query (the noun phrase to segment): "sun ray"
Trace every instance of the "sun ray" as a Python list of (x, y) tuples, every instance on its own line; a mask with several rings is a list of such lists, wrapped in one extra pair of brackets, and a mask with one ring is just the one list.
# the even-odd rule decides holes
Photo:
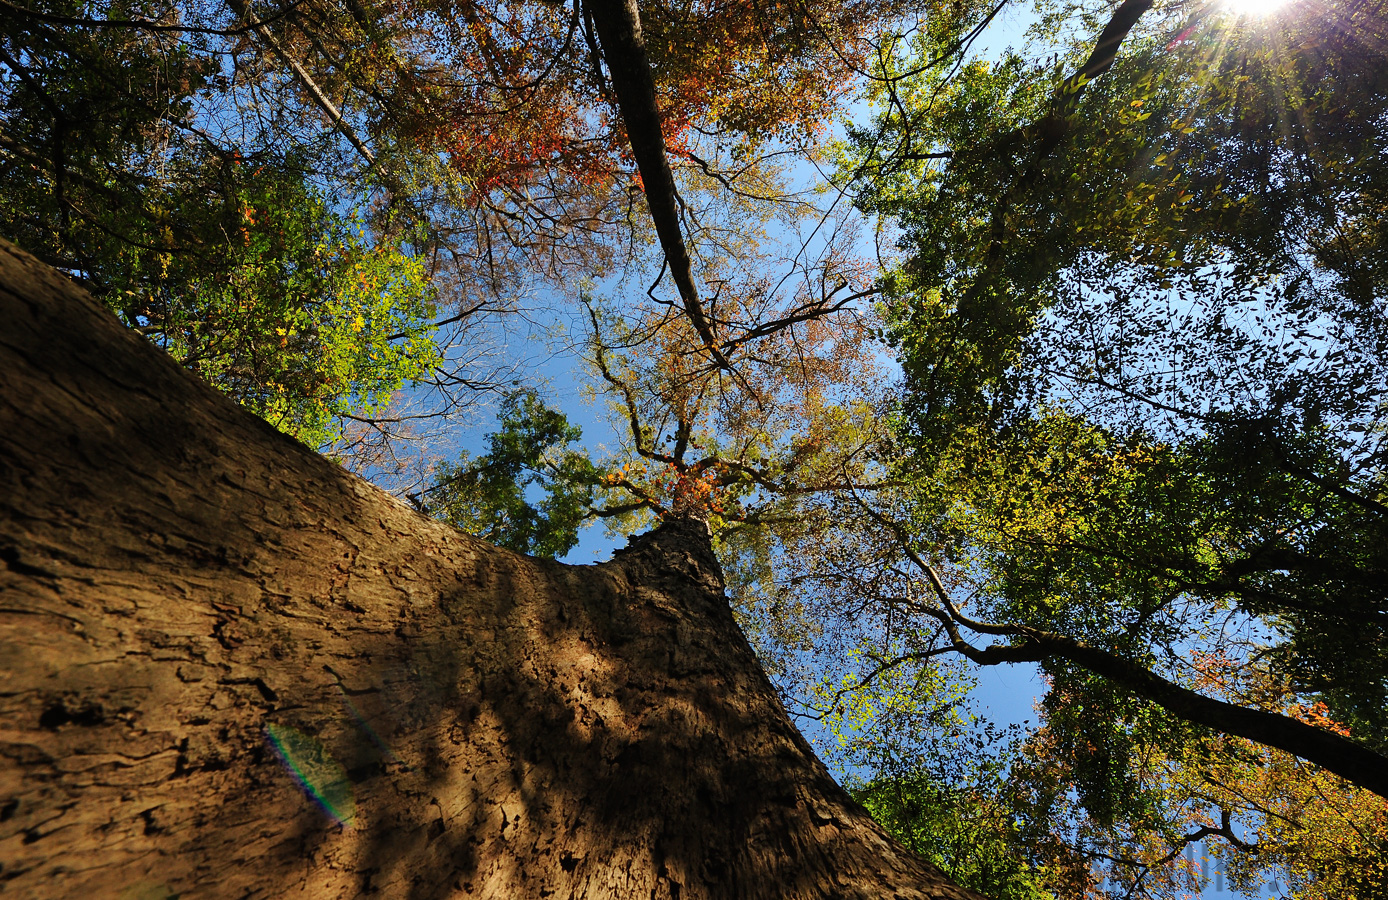
[(1257, 18), (1269, 15), (1286, 5), (1291, 0), (1222, 0), (1222, 4), (1231, 11), (1243, 17)]

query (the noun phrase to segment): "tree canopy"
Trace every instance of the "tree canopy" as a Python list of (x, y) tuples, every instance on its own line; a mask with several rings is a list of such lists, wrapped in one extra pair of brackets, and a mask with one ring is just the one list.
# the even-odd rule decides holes
[[(1384, 441), (1388, 391), (1388, 172), (1388, 28), (1380, 0), (1297, 0), (1257, 17), (1224, 5), (1184, 2), (659, 2), (127, 2), (2, 0), (0, 11), (0, 228), (86, 285), (132, 327), (269, 422), (394, 487), (446, 522), (521, 552), (560, 557), (594, 519), (622, 532), (690, 512), (708, 520), (745, 629), (793, 708), (826, 722), (865, 803), (908, 842), (974, 887), (1008, 896), (1172, 895), (1186, 884), (1185, 846), (1211, 840), (1234, 860), (1243, 890), (1280, 876), (1298, 897), (1376, 895), (1387, 876), (1370, 864), (1388, 836), (1388, 482)], [(1048, 684), (1035, 730), (961, 750), (976, 766), (940, 766), (954, 736), (983, 726), (933, 711), (961, 703), (962, 664), (1038, 663)], [(622, 441), (600, 453), (503, 348), (536, 319), (582, 356)], [(492, 397), (501, 417), (483, 452), (458, 454), (444, 430)], [(1007, 49), (978, 49), (1009, 15), (1030, 29)]]
[[(1275, 851), (1246, 838), (1294, 821), (1305, 855), (1287, 863), (1297, 896), (1374, 895), (1381, 873), (1350, 890), (1324, 859), (1311, 863), (1315, 815), (1276, 811), (1298, 791), (1288, 779), (1277, 802), (1242, 794), (1218, 768), (1244, 753), (1228, 742), (1239, 737), (1316, 762), (1377, 798), (1348, 789), (1339, 826), (1358, 833), (1371, 860), (1380, 852), (1388, 673), (1382, 653), (1388, 616), (1383, 414), (1388, 397), (1381, 342), (1385, 305), (1381, 247), (1384, 145), (1382, 9), (1371, 3), (1296, 5), (1256, 23), (1177, 5), (1121, 3), (1093, 39), (1043, 61), (1018, 53), (958, 68), (940, 53), (961, 31), (923, 33), (883, 63), (877, 126), (856, 131), (844, 166), (870, 173), (861, 204), (901, 224), (901, 259), (887, 275), (889, 331), (905, 371), (893, 472), (910, 486), (895, 506), (869, 512), (912, 558), (925, 600), (924, 632), (901, 660), (953, 650), (984, 663), (1035, 659), (1048, 676), (1044, 727), (1027, 746), (1044, 764), (1020, 767), (1026, 788), (1071, 784), (1040, 807), (1055, 822), (1078, 822), (1067, 839), (1129, 890), (1162, 893), (1161, 865), (1176, 862), (1183, 843), (1215, 837), (1250, 860)], [(1275, 755), (1244, 757), (1267, 780), (1282, 763)], [(1339, 871), (1374, 873), (1362, 860)]]

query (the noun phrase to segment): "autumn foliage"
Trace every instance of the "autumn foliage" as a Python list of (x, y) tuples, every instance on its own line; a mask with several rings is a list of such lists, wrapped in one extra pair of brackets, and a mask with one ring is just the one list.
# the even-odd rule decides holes
[[(379, 91), (415, 101), (383, 110), (402, 136), (422, 150), (445, 153), (479, 205), (542, 186), (618, 190), (635, 185), (632, 161), (587, 10), (582, 4), (507, 0), (458, 3), (411, 2), (394, 5), (384, 23), (401, 35), (390, 49), (377, 45), (367, 50), (356, 78), (373, 81)], [(823, 133), (824, 121), (851, 89), (854, 73), (863, 69), (879, 30), (908, 7), (905, 3), (864, 0), (841, 4), (734, 1), (642, 5), (641, 23), (653, 69), (667, 146), (677, 161), (711, 138), (751, 153), (771, 139), (800, 145)]]

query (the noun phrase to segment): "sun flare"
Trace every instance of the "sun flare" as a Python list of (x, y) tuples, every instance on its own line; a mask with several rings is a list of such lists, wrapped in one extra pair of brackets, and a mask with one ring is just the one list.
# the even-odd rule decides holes
[(1224, 5), (1232, 11), (1242, 16), (1253, 17), (1260, 17), (1268, 15), (1287, 4), (1290, 0), (1223, 0)]

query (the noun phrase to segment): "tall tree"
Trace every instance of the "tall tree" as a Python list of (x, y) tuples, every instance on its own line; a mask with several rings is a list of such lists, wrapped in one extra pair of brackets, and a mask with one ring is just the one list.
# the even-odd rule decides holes
[(9, 326), (0, 337), (4, 499), (0, 503), (4, 671), (0, 838), (7, 892), (27, 897), (88, 893), (117, 896), (270, 896), (293, 890), (309, 896), (540, 897), (556, 893), (671, 896), (976, 898), (892, 842), (831, 779), (790, 723), (730, 615), (704, 524), (684, 519), (636, 541), (612, 563), (588, 570), (542, 563), (490, 547), (423, 517), (241, 411), (127, 330), (58, 274), (6, 244), (0, 254), (0, 297)]
[[(843, 564), (832, 573), (877, 598), (878, 620), (917, 630), (906, 646), (874, 654), (867, 675), (957, 651), (980, 663), (1038, 661), (1050, 677), (1051, 727), (1076, 749), (1059, 781), (1102, 829), (1114, 810), (1148, 803), (1141, 773), (1152, 747), (1177, 755), (1217, 731), (1306, 758), (1381, 796), (1388, 673), (1380, 648), (1388, 610), (1382, 418), (1388, 383), (1380, 351), (1386, 318), (1380, 242), (1384, 181), (1382, 11), (1377, 2), (1294, 6), (1258, 23), (1206, 9), (1127, 1), (1040, 52), (955, 68), (938, 58), (971, 24), (921, 36), (910, 57), (883, 61), (880, 129), (859, 134), (852, 169), (870, 177), (863, 204), (902, 224), (902, 265), (889, 277), (891, 326), (906, 370), (895, 471), (913, 490), (861, 511), (864, 533), (878, 532), (886, 575)], [(1268, 666), (1302, 704), (1324, 703), (1328, 718), (1298, 717), (1264, 695), (1213, 693), (1188, 660), (1195, 647), (1256, 671)], [(1216, 826), (1207, 836), (1247, 850)]]

